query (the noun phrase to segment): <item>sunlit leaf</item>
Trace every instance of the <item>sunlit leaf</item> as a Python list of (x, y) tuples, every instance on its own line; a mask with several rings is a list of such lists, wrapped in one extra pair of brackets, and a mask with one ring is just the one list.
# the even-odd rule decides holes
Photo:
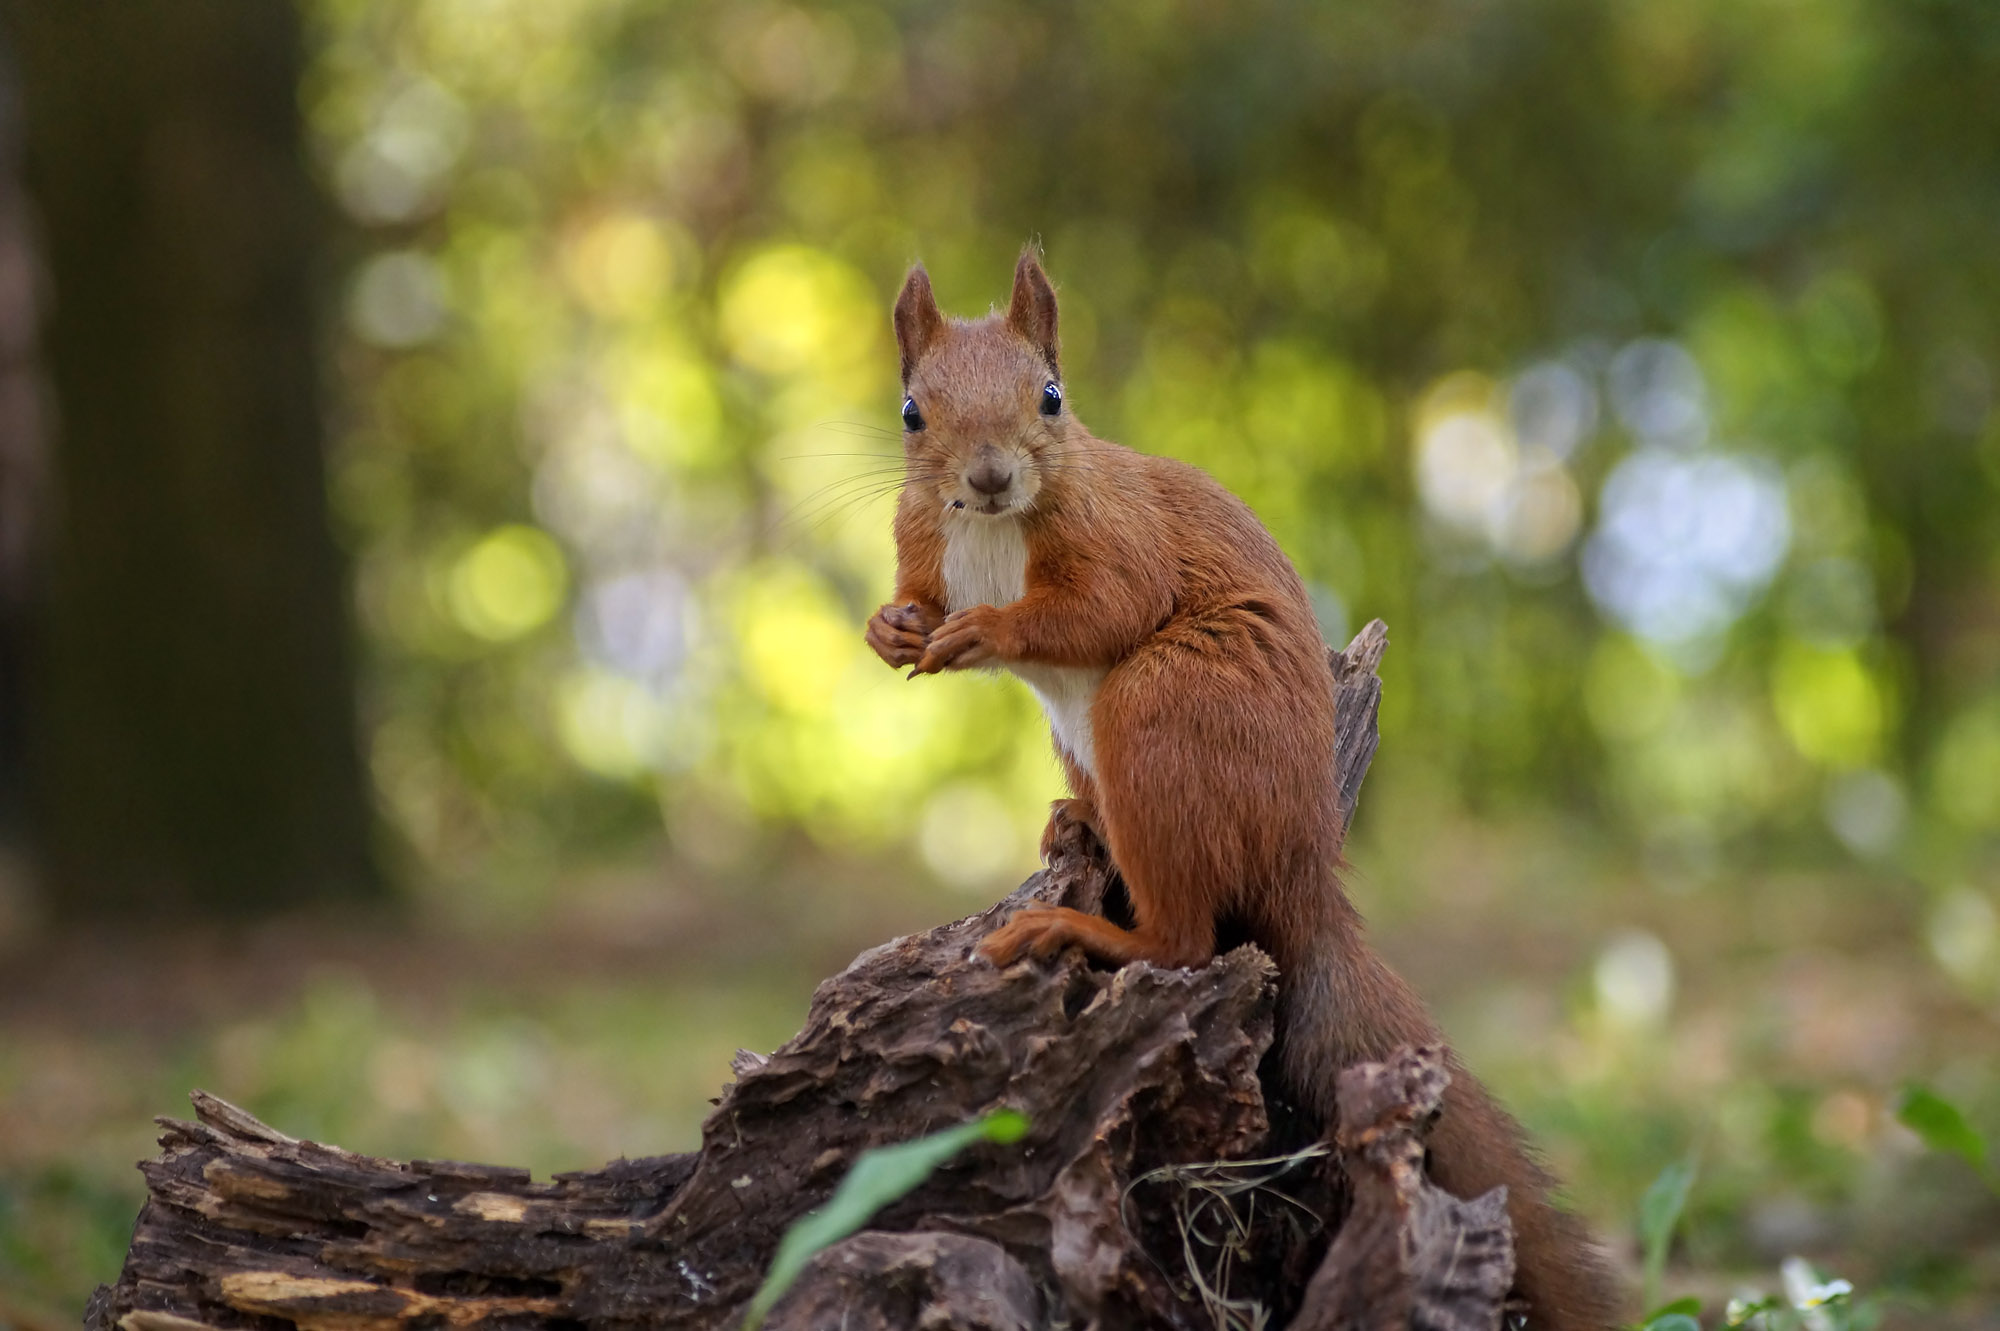
[(1000, 1110), (974, 1121), (912, 1141), (866, 1151), (856, 1161), (826, 1206), (796, 1221), (786, 1232), (763, 1282), (749, 1306), (743, 1325), (745, 1331), (756, 1331), (764, 1317), (790, 1287), (814, 1255), (858, 1231), (882, 1208), (908, 1194), (963, 1148), (981, 1140), (1004, 1144), (1020, 1141), (1028, 1129), (1028, 1119), (1016, 1110)]

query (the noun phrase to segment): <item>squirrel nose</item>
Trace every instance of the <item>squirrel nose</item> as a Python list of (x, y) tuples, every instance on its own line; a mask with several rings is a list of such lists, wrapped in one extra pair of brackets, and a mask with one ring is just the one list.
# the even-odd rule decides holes
[(1010, 487), (1014, 478), (1014, 469), (1008, 461), (998, 458), (987, 458), (982, 460), (966, 474), (966, 482), (979, 493), (989, 496), (999, 495)]

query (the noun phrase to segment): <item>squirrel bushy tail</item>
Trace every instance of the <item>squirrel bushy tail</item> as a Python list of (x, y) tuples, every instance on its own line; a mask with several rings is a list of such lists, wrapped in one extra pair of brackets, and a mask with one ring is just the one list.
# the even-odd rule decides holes
[[(1451, 1078), (1441, 1114), (1428, 1139), (1428, 1172), (1445, 1191), (1469, 1199), (1505, 1184), (1516, 1249), (1516, 1289), (1528, 1302), (1530, 1331), (1602, 1331), (1622, 1324), (1619, 1282), (1580, 1220), (1549, 1202), (1554, 1180), (1536, 1161), (1516, 1120), (1497, 1104), (1453, 1052), (1447, 1054)], [(1441, 1031), (1416, 993), (1365, 941), (1359, 915), (1335, 882), (1298, 895), (1335, 914), (1318, 928), (1290, 935), (1309, 940), (1294, 956), (1280, 957), (1279, 1066), (1289, 1092), (1331, 1129), (1336, 1122), (1335, 1087), (1339, 1071), (1355, 1062), (1385, 1058), (1402, 1045), (1445, 1044)]]

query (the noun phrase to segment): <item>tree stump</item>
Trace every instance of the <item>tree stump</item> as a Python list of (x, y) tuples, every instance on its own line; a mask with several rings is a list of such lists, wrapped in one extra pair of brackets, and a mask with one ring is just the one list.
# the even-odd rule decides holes
[[(816, 991), (804, 1030), (769, 1057), (742, 1053), (694, 1153), (630, 1161), (537, 1183), (524, 1170), (436, 1161), (390, 1162), (288, 1137), (214, 1097), (195, 1093), (196, 1122), (163, 1121), (163, 1155), (142, 1165), (150, 1189), (122, 1275), (93, 1298), (85, 1318), (92, 1331), (377, 1330), (444, 1327), (734, 1327), (788, 1225), (824, 1202), (858, 1154), (1012, 1106), (1031, 1122), (1021, 1142), (972, 1147), (812, 1263), (766, 1324), (786, 1328), (1248, 1328), (1278, 1325), (1497, 1328), (1512, 1262), (1503, 1204), (1446, 1199), (1422, 1179), (1420, 1138), (1446, 1078), (1436, 1050), (1349, 1071), (1334, 1142), (1268, 1107), (1258, 1068), (1272, 1039), (1276, 972), (1259, 950), (1239, 947), (1200, 969), (1094, 969), (1077, 955), (1000, 970), (970, 957), (983, 935), (1030, 901), (1099, 910), (1117, 885), (1102, 857), (1072, 850), (986, 912), (869, 950)], [(1342, 723), (1336, 760), (1348, 813), (1374, 750), (1383, 626), (1376, 620), (1334, 657)], [(1464, 1279), (1468, 1235), (1480, 1278)]]

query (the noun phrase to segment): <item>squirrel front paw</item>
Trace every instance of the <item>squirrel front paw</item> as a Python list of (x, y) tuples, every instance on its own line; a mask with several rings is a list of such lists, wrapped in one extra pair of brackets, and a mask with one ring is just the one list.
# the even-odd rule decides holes
[(992, 663), (1003, 656), (999, 642), (1002, 626), (1002, 612), (991, 605), (977, 605), (952, 613), (930, 634), (926, 650), (912, 672), (912, 676), (936, 673), (946, 669), (964, 669)]
[(899, 668), (915, 664), (923, 658), (931, 633), (945, 620), (943, 615), (913, 601), (901, 605), (889, 604), (882, 606), (868, 622), (864, 640), (889, 666)]
[(978, 945), (977, 954), (997, 966), (1006, 967), (1029, 953), (1039, 959), (1048, 959), (1069, 942), (1075, 941), (1074, 932), (1061, 909), (1030, 906), (1017, 912)]

